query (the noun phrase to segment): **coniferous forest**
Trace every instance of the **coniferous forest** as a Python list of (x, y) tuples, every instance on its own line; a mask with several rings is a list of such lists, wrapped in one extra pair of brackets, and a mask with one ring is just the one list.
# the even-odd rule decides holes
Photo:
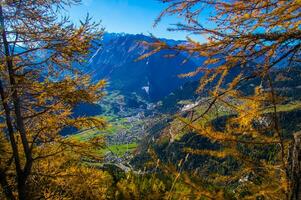
[(301, 200), (301, 0), (107, 0), (1, 0), (0, 8), (0, 199), (15, 200), (166, 200), (245, 200)]

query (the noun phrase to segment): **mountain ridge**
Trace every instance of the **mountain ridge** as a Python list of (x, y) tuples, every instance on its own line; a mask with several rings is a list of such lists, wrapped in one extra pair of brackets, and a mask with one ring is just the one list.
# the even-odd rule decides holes
[[(146, 98), (151, 101), (158, 101), (188, 81), (194, 80), (197, 78), (179, 78), (177, 75), (193, 71), (197, 68), (197, 63), (192, 60), (188, 60), (185, 64), (181, 64), (188, 56), (184, 54), (179, 54), (173, 58), (166, 58), (168, 55), (176, 53), (174, 51), (164, 50), (143, 60), (136, 61), (136, 59), (150, 51), (149, 47), (141, 44), (141, 41), (150, 42), (155, 40), (151, 37), (139, 34), (135, 35), (127, 34), (106, 33), (102, 40), (102, 47), (93, 52), (88, 66), (89, 72), (92, 76), (93, 80), (107, 79), (109, 83), (108, 90), (117, 90), (124, 94), (135, 93)], [(168, 40), (164, 40), (169, 43), (176, 44), (182, 43), (183, 41)]]

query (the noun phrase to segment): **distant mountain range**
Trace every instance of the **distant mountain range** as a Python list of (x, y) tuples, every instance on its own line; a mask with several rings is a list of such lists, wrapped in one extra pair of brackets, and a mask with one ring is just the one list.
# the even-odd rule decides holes
[[(81, 116), (114, 115), (118, 116), (139, 115), (142, 113), (146, 115), (150, 115), (157, 110), (155, 109), (157, 101), (162, 101), (173, 92), (181, 88), (188, 82), (195, 81), (197, 77), (191, 78), (179, 78), (179, 75), (185, 73), (195, 70), (200, 61), (191, 59), (183, 64), (183, 61), (187, 59), (187, 55), (180, 53), (170, 59), (166, 57), (177, 52), (164, 50), (143, 60), (137, 61), (139, 57), (152, 50), (140, 42), (153, 42), (154, 38), (140, 34), (135, 35), (118, 33), (106, 33), (102, 39), (96, 42), (101, 44), (100, 48), (92, 50), (90, 58), (87, 62), (84, 72), (91, 75), (94, 82), (105, 78), (109, 83), (106, 89), (107, 93), (106, 98), (98, 104), (87, 104), (83, 103), (76, 106), (73, 110), (73, 117)], [(64, 135), (77, 132), (77, 129), (68, 127), (61, 133)], [(186, 41), (164, 40), (169, 44), (173, 45), (182, 43)]]
[[(163, 50), (145, 59), (137, 61), (137, 58), (151, 51), (150, 47), (143, 45), (142, 42), (154, 42), (154, 38), (140, 34), (135, 35), (120, 33), (106, 33), (100, 42), (101, 47), (92, 51), (88, 64), (88, 73), (92, 75), (93, 80), (107, 79), (109, 83), (107, 90), (109, 92), (116, 91), (125, 97), (125, 101), (135, 103), (138, 108), (140, 103), (134, 99), (138, 96), (149, 102), (153, 102), (163, 101), (163, 106), (165, 111), (172, 110), (177, 107), (171, 106), (177, 104), (178, 101), (189, 98), (197, 98), (194, 92), (197, 87), (199, 77), (187, 78), (179, 78), (180, 73), (181, 74), (193, 71), (207, 58), (199, 58), (197, 59), (193, 57), (183, 64), (183, 62), (189, 56), (183, 53), (174, 52), (170, 50)], [(232, 70), (226, 78), (225, 84), (233, 79), (241, 70), (237, 68)], [(171, 45), (175, 45), (185, 43), (185, 41), (180, 41), (160, 39)], [(287, 61), (284, 61), (277, 67), (280, 71), (287, 66)], [(254, 64), (250, 63), (250, 71)], [(250, 87), (245, 86), (245, 91)], [(176, 54), (173, 58), (169, 56)]]
[[(172, 58), (166, 58), (169, 54), (174, 54), (175, 52), (164, 50), (141, 61), (136, 61), (140, 56), (145, 54), (150, 51), (149, 47), (141, 44), (141, 41), (151, 42), (155, 40), (150, 37), (139, 34), (137, 35), (106, 33), (102, 41), (102, 46), (94, 52), (89, 61), (89, 72), (92, 76), (94, 80), (107, 79), (109, 82), (108, 90), (115, 90), (119, 91), (123, 94), (127, 95), (131, 93), (135, 93), (143, 97), (152, 102), (160, 100), (173, 91), (181, 86), (186, 82), (195, 79), (187, 78), (179, 78), (178, 75), (195, 70), (199, 61), (193, 60), (189, 60), (183, 64), (182, 63), (187, 57), (185, 54), (181, 53)], [(177, 44), (182, 43), (185, 41), (164, 40), (170, 44)]]

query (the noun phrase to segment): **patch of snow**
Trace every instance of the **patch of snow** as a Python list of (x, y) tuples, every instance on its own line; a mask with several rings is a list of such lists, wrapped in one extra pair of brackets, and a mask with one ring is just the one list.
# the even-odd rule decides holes
[(182, 113), (183, 111), (187, 111), (190, 110), (198, 105), (199, 105), (200, 102), (198, 100), (197, 102), (190, 104), (184, 105), (182, 109), (181, 108)]
[(141, 88), (149, 95), (150, 86), (149, 88), (149, 86), (145, 86)]
[(88, 64), (91, 64), (94, 58), (99, 52), (102, 48), (101, 46), (100, 49), (99, 47), (95, 53), (94, 53), (90, 59), (89, 58)]

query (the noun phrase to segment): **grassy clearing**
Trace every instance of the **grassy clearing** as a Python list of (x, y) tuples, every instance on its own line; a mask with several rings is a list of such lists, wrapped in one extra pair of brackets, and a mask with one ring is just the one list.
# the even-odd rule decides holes
[[(300, 110), (301, 108), (301, 102), (299, 101), (293, 101), (295, 102), (291, 102), (287, 104), (282, 105), (278, 105), (277, 107), (277, 111), (280, 112), (287, 112), (295, 110)], [(272, 108), (271, 111), (272, 113)]]
[(121, 156), (122, 156), (127, 152), (132, 152), (137, 148), (138, 144), (136, 143), (131, 143), (129, 144), (124, 144), (116, 145), (112, 145), (107, 148), (101, 151), (104, 153), (111, 152), (112, 152), (120, 157)]
[(123, 130), (130, 130), (131, 127), (126, 118), (118, 118), (114, 116), (105, 116), (104, 118), (108, 123), (107, 127), (106, 127), (103, 129), (99, 129), (95, 128), (83, 130), (79, 131), (78, 133), (71, 136), (70, 137), (70, 138), (75, 139), (82, 141), (86, 141), (100, 134), (101, 134), (104, 136), (115, 134)]

